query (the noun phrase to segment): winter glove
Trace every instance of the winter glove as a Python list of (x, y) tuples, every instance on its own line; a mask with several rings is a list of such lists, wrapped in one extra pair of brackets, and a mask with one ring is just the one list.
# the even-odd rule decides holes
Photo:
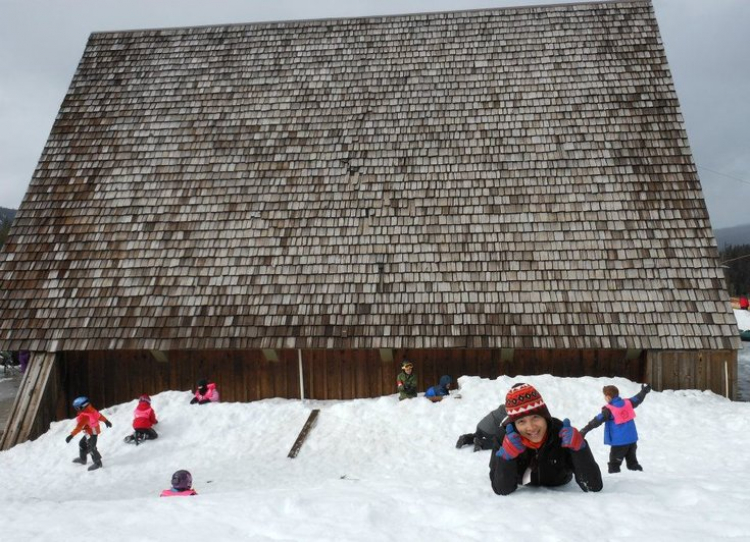
[(651, 390), (652, 389), (650, 385), (649, 384), (645, 384), (641, 386), (641, 390), (644, 394), (648, 394)]
[(66, 443), (70, 443), (70, 441), (74, 438), (73, 435), (68, 435), (65, 439)]
[(108, 420), (105, 420), (104, 422), (107, 428), (111, 428), (112, 427), (112, 423)]
[(510, 424), (506, 426), (506, 433), (501, 447), (495, 455), (507, 461), (514, 459), (526, 450), (526, 448), (521, 439), (520, 435), (515, 430), (514, 425)]
[(580, 432), (576, 428), (571, 426), (569, 419), (566, 418), (563, 423), (563, 426), (559, 433), (562, 443), (561, 442), (562, 447), (571, 449), (573, 451), (578, 451), (582, 449), (586, 446), (586, 442)]

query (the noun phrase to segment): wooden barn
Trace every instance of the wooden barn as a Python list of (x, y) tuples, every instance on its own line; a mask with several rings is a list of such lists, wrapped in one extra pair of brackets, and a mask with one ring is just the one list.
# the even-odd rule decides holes
[(653, 10), (650, 0), (620, 1), (342, 19), (92, 33), (19, 211), (1, 259), (0, 343), (4, 349), (31, 350), (32, 360), (1, 445), (5, 448), (44, 432), (50, 421), (72, 415), (70, 399), (85, 393), (100, 408), (166, 389), (191, 389), (202, 375), (216, 380), (225, 401), (250, 401), (271, 397), (338, 399), (392, 394), (402, 359), (414, 360), (422, 392), (443, 374), (494, 377), (502, 374), (617, 375), (652, 383), (655, 388), (699, 388), (734, 397), (739, 340), (708, 215)]

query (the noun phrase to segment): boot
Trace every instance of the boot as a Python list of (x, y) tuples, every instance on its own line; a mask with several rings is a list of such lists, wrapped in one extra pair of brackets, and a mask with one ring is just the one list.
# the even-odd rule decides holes
[(471, 442), (467, 437), (469, 435), (463, 435), (461, 436), (460, 436), (456, 444), (456, 448), (459, 449), (468, 444)]
[(641, 465), (640, 464), (636, 464), (634, 465), (629, 465), (627, 466), (628, 470), (635, 471), (643, 471), (643, 469)]
[(480, 438), (476, 437), (473, 440), (474, 447), (473, 450), (474, 452), (478, 452), (482, 450), (482, 442)]
[(88, 467), (89, 472), (90, 471), (93, 471), (103, 467), (101, 466), (103, 466), (101, 461), (96, 461), (95, 463)]
[(74, 459), (73, 462), (78, 464), (85, 465), (87, 462), (87, 453), (85, 450), (79, 449), (79, 457)]
[(608, 462), (608, 473), (618, 473), (621, 471), (620, 466), (620, 464), (610, 462), (609, 464)]

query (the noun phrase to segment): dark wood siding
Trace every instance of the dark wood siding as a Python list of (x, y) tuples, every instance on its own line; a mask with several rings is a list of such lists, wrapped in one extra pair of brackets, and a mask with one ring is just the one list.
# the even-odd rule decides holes
[[(438, 381), (441, 375), (473, 375), (487, 378), (539, 374), (568, 377), (591, 376), (620, 376), (635, 381), (651, 383), (655, 389), (707, 389), (734, 399), (737, 382), (737, 351), (671, 351), (629, 352), (625, 350), (573, 350), (424, 349), (388, 351), (385, 356), (380, 350), (314, 350), (302, 352), (305, 397), (315, 399), (347, 399), (395, 394), (395, 379), (404, 358), (414, 362), (420, 392)], [(217, 382), (224, 401), (250, 401), (274, 397), (296, 398), (300, 396), (298, 350), (275, 351), (269, 360), (261, 350), (224, 350), (220, 351), (177, 351), (160, 355), (139, 351), (68, 352), (48, 355), (50, 363), (44, 364), (42, 355), (32, 357), (28, 376), (13, 409), (1, 446), (8, 447), (43, 433), (52, 421), (74, 416), (70, 404), (77, 395), (87, 395), (100, 408), (132, 400), (142, 393), (154, 394), (166, 390), (191, 390), (199, 378), (208, 377)]]
[[(104, 407), (132, 400), (143, 393), (154, 394), (166, 390), (192, 390), (199, 378), (209, 378), (216, 382), (223, 400), (244, 402), (274, 397), (300, 398), (298, 350), (279, 350), (274, 352), (276, 359), (270, 361), (261, 350), (220, 350), (216, 351), (172, 351), (160, 357), (144, 351), (116, 351), (68, 352), (60, 354), (60, 365), (57, 375), (62, 393), (56, 405), (58, 418), (71, 416), (70, 403), (75, 396), (87, 394), (97, 406)], [(384, 355), (378, 350), (310, 350), (302, 352), (305, 397), (313, 399), (350, 399), (395, 394), (395, 380), (403, 360), (408, 359), (414, 363), (421, 393), (438, 382), (441, 375), (448, 374), (455, 379), (465, 374), (489, 378), (505, 375), (551, 374), (557, 376), (621, 376), (642, 382), (645, 374), (645, 354), (629, 361), (624, 350), (510, 350), (504, 353), (497, 349), (422, 349), (418, 350), (393, 350)]]
[(669, 351), (649, 352), (647, 358), (647, 379), (656, 390), (671, 389), (696, 389), (709, 390), (733, 399), (736, 397), (737, 374), (737, 352), (732, 350), (725, 351)]

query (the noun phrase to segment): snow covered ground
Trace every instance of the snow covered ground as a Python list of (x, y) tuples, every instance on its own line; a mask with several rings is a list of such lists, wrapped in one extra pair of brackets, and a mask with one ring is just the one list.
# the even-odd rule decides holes
[[(135, 401), (102, 411), (115, 423), (99, 440), (105, 468), (92, 472), (70, 462), (77, 454), (76, 440), (67, 445), (64, 439), (75, 423), (71, 420), (55, 422), (41, 438), (0, 453), (0, 506), (4, 512), (0, 521), (3, 540), (108, 541), (184, 540), (202, 538), (218, 541), (309, 541), (460, 540), (609, 541), (658, 540), (663, 541), (750, 540), (750, 460), (750, 404), (730, 401), (710, 392), (686, 391), (652, 392), (636, 413), (640, 435), (639, 458), (646, 472), (605, 473), (608, 450), (603, 444), (601, 427), (589, 435), (589, 442), (604, 473), (604, 490), (597, 494), (582, 493), (575, 483), (556, 489), (524, 488), (504, 498), (491, 491), (488, 476), (489, 453), (454, 448), (458, 435), (472, 431), (481, 417), (499, 403), (513, 382), (528, 381), (540, 390), (555, 417), (569, 417), (579, 428), (601, 409), (601, 386), (614, 382), (627, 397), (636, 393), (640, 385), (620, 378), (557, 378), (545, 375), (491, 380), (462, 376), (460, 396), (434, 404), (422, 398), (399, 402), (395, 395), (373, 399), (322, 402), (274, 399), (255, 402), (189, 406), (190, 392), (167, 391), (153, 397), (160, 438), (137, 447), (122, 442), (130, 427)], [(159, 491), (168, 487), (172, 471), (188, 468), (193, 474), (198, 497), (159, 499)], [(296, 460), (286, 457), (311, 408), (321, 408), (319, 420)]]

